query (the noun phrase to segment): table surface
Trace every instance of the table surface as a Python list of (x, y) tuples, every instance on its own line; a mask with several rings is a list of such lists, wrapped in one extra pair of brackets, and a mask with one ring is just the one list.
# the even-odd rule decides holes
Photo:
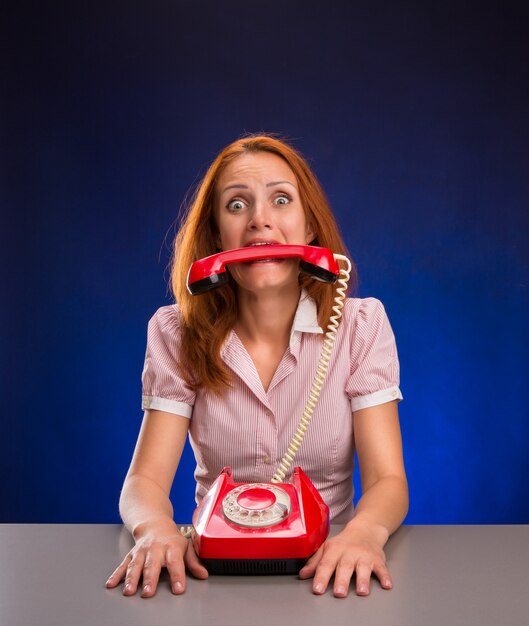
[(385, 592), (373, 579), (370, 597), (359, 597), (352, 593), (345, 599), (334, 598), (330, 589), (322, 597), (311, 594), (311, 581), (301, 581), (295, 576), (213, 576), (205, 581), (190, 579), (185, 595), (175, 596), (170, 593), (167, 574), (163, 576), (157, 594), (152, 598), (124, 597), (118, 589), (106, 590), (104, 581), (133, 544), (128, 533), (121, 525), (0, 525), (0, 624), (11, 626), (151, 625), (188, 624), (269, 626), (290, 621), (308, 626), (315, 624), (410, 625), (433, 626), (441, 625), (520, 626), (529, 624), (529, 588), (528, 584), (529, 526), (403, 526), (386, 545), (387, 562), (394, 579), (394, 589)]

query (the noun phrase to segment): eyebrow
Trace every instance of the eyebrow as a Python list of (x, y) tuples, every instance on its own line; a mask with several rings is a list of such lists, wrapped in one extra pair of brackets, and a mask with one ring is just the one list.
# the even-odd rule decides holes
[[(223, 193), (231, 189), (248, 189), (248, 186), (244, 184), (235, 183), (224, 188), (222, 192)], [(294, 184), (292, 182), (284, 180), (280, 180), (282, 181), (276, 181), (268, 183), (266, 185), (267, 189), (268, 187), (277, 186), (283, 184), (287, 184), (292, 186), (292, 187), (296, 188)]]
[(295, 185), (291, 182), (286, 180), (280, 180), (282, 181), (278, 181), (267, 183), (266, 186), (267, 187), (275, 186), (283, 184), (288, 184), (294, 187), (295, 189)]

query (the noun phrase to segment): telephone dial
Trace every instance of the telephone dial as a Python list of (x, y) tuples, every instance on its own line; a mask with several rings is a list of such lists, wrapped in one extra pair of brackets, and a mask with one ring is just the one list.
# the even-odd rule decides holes
[[(317, 368), (306, 405), (297, 430), (271, 482), (235, 483), (230, 466), (224, 468), (193, 514), (192, 535), (195, 551), (211, 574), (296, 574), (307, 560), (324, 543), (329, 531), (329, 509), (308, 477), (298, 466), (293, 469), (290, 483), (283, 482), (301, 445), (323, 385), (345, 298), (351, 265), (347, 257), (333, 254), (329, 249), (313, 246), (272, 244), (231, 250), (207, 257), (192, 264), (188, 273), (187, 286), (191, 295), (197, 295), (227, 283), (226, 265), (273, 258), (299, 258), (301, 270), (320, 280), (333, 284), (338, 280), (339, 286)], [(339, 268), (338, 259), (346, 263), (346, 268)]]

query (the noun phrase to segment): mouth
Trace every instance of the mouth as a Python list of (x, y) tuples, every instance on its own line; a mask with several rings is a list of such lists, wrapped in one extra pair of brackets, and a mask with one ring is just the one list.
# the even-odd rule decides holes
[[(279, 242), (275, 241), (254, 241), (247, 244), (243, 247), (264, 247), (274, 245), (279, 245)], [(272, 257), (270, 258), (261, 259), (257, 260), (247, 261), (246, 264), (251, 265), (258, 263), (260, 264), (263, 263), (282, 262), (286, 260), (283, 258), (274, 258)]]

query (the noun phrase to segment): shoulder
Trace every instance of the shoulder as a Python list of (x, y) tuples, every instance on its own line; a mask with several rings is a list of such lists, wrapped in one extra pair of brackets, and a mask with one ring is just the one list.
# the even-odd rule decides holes
[(180, 310), (177, 304), (174, 304), (161, 307), (156, 311), (149, 321), (149, 327), (157, 327), (163, 329), (179, 329), (182, 324), (182, 320)]
[(384, 306), (381, 301), (375, 298), (348, 298), (344, 307), (342, 324), (345, 337), (349, 337), (353, 354), (359, 354), (372, 349), (376, 346), (391, 345), (396, 341)]
[(366, 298), (347, 298), (344, 305), (343, 314), (343, 320), (346, 325), (359, 326), (368, 326), (378, 322), (379, 323), (387, 318), (384, 306), (380, 300), (372, 297)]
[(150, 341), (162, 339), (166, 342), (172, 340), (180, 336), (183, 324), (180, 310), (177, 304), (160, 307), (149, 320), (148, 327), (148, 337)]

